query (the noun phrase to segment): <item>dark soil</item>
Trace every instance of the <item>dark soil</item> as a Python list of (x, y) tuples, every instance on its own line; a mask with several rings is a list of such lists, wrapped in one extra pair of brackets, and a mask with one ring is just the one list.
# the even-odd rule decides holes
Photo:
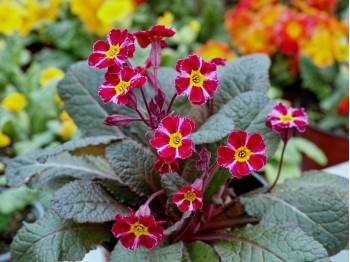
[(2, 232), (0, 232), (0, 254), (10, 251), (10, 245), (13, 239), (17, 232), (22, 226), (23, 221), (31, 223), (35, 221), (36, 219), (32, 212), (32, 207), (26, 207), (25, 209), (18, 211), (14, 212), (11, 216), (11, 221), (6, 230)]

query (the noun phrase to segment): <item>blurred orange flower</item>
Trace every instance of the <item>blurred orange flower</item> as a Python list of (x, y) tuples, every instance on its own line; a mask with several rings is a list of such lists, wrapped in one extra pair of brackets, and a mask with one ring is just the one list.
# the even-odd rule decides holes
[(193, 51), (194, 54), (197, 54), (207, 61), (211, 61), (214, 58), (224, 58), (228, 61), (232, 60), (237, 57), (236, 56), (231, 50), (228, 44), (221, 42), (213, 40), (209, 40), (206, 44), (199, 48)]

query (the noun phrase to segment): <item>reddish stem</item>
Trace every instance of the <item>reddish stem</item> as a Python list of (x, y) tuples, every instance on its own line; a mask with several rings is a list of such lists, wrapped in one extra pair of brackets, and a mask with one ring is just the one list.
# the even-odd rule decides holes
[(201, 228), (200, 227), (199, 232), (202, 232), (214, 230), (231, 227), (238, 225), (252, 223), (257, 222), (258, 220), (254, 218), (249, 217), (247, 218), (242, 218), (230, 219), (215, 221), (210, 221), (207, 223), (203, 224)]
[(169, 114), (174, 101), (177, 96), (177, 94), (176, 92), (172, 98), (167, 110), (166, 115), (168, 115)]
[(151, 117), (151, 114), (148, 103), (147, 104), (147, 100), (144, 92), (143, 87), (140, 88), (144, 103), (146, 107), (149, 117)]

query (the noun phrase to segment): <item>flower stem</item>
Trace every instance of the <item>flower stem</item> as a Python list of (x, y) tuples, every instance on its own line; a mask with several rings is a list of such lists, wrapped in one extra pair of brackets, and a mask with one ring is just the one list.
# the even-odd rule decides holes
[(177, 94), (176, 92), (172, 98), (167, 110), (166, 115), (168, 115), (169, 114), (174, 101), (177, 96)]
[(250, 217), (245, 217), (247, 218), (228, 219), (225, 220), (211, 221), (205, 224), (200, 228), (198, 232), (202, 232), (219, 229), (236, 226), (237, 225), (252, 223), (257, 222), (258, 220), (254, 218)]
[(152, 194), (148, 199), (144, 205), (149, 205), (152, 200), (157, 197), (164, 193), (164, 189), (162, 189)]
[(148, 103), (147, 104), (147, 100), (144, 92), (143, 87), (140, 88), (144, 103), (146, 107), (149, 117), (151, 117), (151, 114)]
[(273, 184), (267, 189), (265, 193), (270, 193), (277, 183), (279, 179), (281, 173), (283, 160), (286, 147), (288, 140), (283, 142), (283, 147), (280, 160), (279, 165), (277, 176)]
[(148, 126), (149, 126), (149, 124), (141, 113), (138, 109), (134, 110), (136, 111), (144, 123)]

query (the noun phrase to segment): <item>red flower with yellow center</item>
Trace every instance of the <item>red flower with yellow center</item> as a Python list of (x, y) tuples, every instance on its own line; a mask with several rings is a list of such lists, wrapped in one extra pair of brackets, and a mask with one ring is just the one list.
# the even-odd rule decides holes
[(93, 47), (93, 53), (89, 56), (88, 61), (89, 66), (93, 66), (100, 69), (108, 67), (115, 65), (119, 67), (122, 67), (129, 57), (132, 57), (135, 50), (134, 41), (133, 35), (129, 33), (126, 29), (122, 31), (118, 29), (112, 29), (107, 36), (107, 41), (98, 40)]
[(290, 55), (295, 55), (299, 52), (300, 44), (306, 35), (305, 26), (305, 22), (302, 16), (298, 14), (288, 10), (281, 14), (281, 15), (276, 21), (274, 31), (274, 35), (276, 43), (280, 51), (285, 54)]
[(150, 140), (150, 144), (157, 149), (158, 155), (164, 158), (164, 163), (171, 163), (177, 158), (185, 159), (192, 155), (192, 149), (193, 143), (190, 137), (191, 132), (194, 130), (195, 126), (194, 122), (188, 118), (182, 118), (178, 115), (174, 117), (169, 116), (165, 117), (160, 123), (154, 134), (154, 138)]
[(108, 103), (112, 101), (118, 105), (125, 104), (128, 102), (127, 93), (131, 91), (134, 88), (140, 87), (145, 84), (147, 78), (143, 76), (133, 69), (128, 67), (123, 67), (120, 71), (116, 72), (115, 70), (111, 70), (110, 73), (105, 74), (105, 82), (99, 87), (98, 95), (103, 99), (104, 103)]
[(155, 167), (160, 173), (164, 174), (176, 172), (178, 170), (179, 166), (178, 160), (176, 158), (173, 162), (169, 163), (166, 163), (164, 158), (159, 156), (158, 157), (156, 161), (155, 166)]
[(159, 243), (163, 236), (164, 229), (161, 225), (165, 222), (161, 221), (155, 221), (155, 218), (151, 215), (142, 215), (138, 216), (130, 209), (131, 216), (123, 216), (118, 213), (115, 217), (116, 221), (112, 228), (112, 232), (116, 238), (120, 238), (121, 244), (126, 248), (130, 250), (134, 250), (141, 246), (151, 249)]
[(308, 117), (304, 110), (299, 108), (287, 108), (284, 104), (280, 103), (273, 107), (272, 111), (268, 114), (267, 119), (266, 125), (271, 128), (278, 133), (283, 133), (287, 129), (291, 128), (296, 127), (299, 132), (304, 132), (306, 127), (308, 124)]
[(175, 31), (171, 28), (167, 28), (163, 25), (154, 25), (150, 30), (144, 31), (135, 32), (134, 35), (136, 37), (137, 41), (142, 48), (146, 48), (152, 41), (156, 40), (160, 40), (160, 44), (162, 48), (167, 46), (167, 43), (161, 38), (168, 37), (172, 37), (175, 33)]
[(216, 64), (207, 62), (197, 55), (190, 55), (187, 59), (178, 60), (176, 65), (176, 69), (179, 73), (179, 76), (175, 79), (175, 83), (176, 91), (178, 95), (187, 95), (189, 99), (193, 104), (200, 105), (204, 104), (208, 99), (213, 97), (214, 92), (217, 90), (218, 84), (216, 68)]
[(202, 199), (203, 201), (203, 195), (201, 191), (191, 186), (185, 186), (179, 191), (173, 195), (172, 200), (177, 206), (181, 212), (189, 212), (197, 210), (202, 208), (203, 204)]
[(234, 177), (241, 178), (246, 175), (250, 174), (252, 170), (257, 171), (261, 169), (266, 163), (266, 157), (264, 154), (266, 149), (266, 145), (261, 135), (256, 133), (250, 135), (243, 131), (234, 131), (229, 135), (228, 140), (228, 146), (218, 146), (218, 156), (217, 163), (221, 166), (227, 168)]

